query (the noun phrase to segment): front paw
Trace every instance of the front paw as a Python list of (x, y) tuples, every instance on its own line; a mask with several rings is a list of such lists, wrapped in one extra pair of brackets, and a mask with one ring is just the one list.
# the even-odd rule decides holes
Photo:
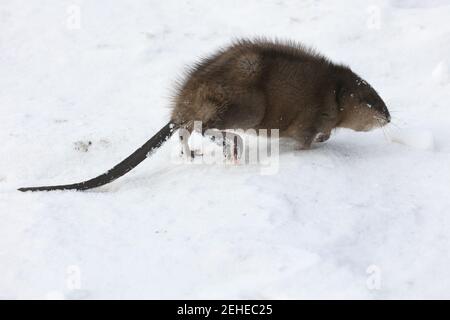
[(328, 133), (322, 133), (322, 132), (317, 134), (314, 141), (318, 143), (321, 143), (326, 141), (330, 138), (330, 134)]

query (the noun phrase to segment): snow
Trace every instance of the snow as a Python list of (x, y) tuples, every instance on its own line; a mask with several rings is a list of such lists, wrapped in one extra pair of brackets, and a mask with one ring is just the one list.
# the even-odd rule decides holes
[[(2, 143), (0, 167), (0, 299), (45, 298), (86, 299), (109, 298), (251, 298), (260, 299), (299, 298), (352, 298), (367, 299), (450, 298), (449, 264), (450, 230), (450, 104), (449, 62), (450, 52), (450, 4), (445, 0), (400, 0), (363, 2), (355, 0), (339, 1), (202, 1), (198, 0), (134, 1), (42, 0), (36, 3), (23, 0), (0, 1), (0, 139)], [(378, 90), (393, 116), (393, 127), (364, 134), (338, 129), (327, 143), (308, 151), (293, 151), (288, 142), (281, 144), (278, 173), (263, 176), (257, 166), (174, 163), (173, 153), (180, 147), (174, 138), (136, 169), (110, 185), (87, 192), (19, 193), (16, 187), (74, 182), (100, 174), (127, 156), (168, 122), (170, 90), (187, 66), (238, 37), (259, 35), (302, 41), (335, 60), (347, 64)], [(400, 129), (400, 144), (390, 142)]]
[(403, 129), (401, 130), (397, 129), (393, 129), (389, 135), (391, 141), (415, 148), (432, 151), (434, 148), (434, 138), (432, 132), (428, 130)]
[(435, 68), (432, 73), (433, 78), (437, 85), (445, 85), (449, 84), (449, 78), (450, 74), (449, 69), (446, 63), (444, 62), (440, 62)]

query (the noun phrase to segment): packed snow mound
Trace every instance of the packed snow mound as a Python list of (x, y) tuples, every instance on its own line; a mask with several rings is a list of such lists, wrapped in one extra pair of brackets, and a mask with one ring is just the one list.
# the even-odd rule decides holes
[[(448, 272), (450, 239), (450, 146), (448, 62), (450, 55), (449, 1), (372, 1), (370, 5), (361, 1), (214, 1), (117, 1), (38, 1), (0, 1), (0, 138), (2, 145), (0, 168), (0, 298), (96, 299), (101, 298), (289, 298), (450, 298), (450, 276)], [(330, 140), (307, 151), (294, 151), (288, 140), (281, 143), (278, 171), (264, 176), (258, 166), (175, 162), (179, 146), (175, 137), (133, 171), (108, 186), (86, 192), (19, 193), (16, 187), (76, 182), (96, 176), (122, 160), (167, 123), (172, 89), (188, 66), (238, 37), (255, 36), (297, 40), (313, 47), (337, 62), (345, 63), (377, 89), (389, 107), (397, 133), (388, 128), (367, 133), (336, 130)]]
[(450, 70), (447, 63), (444, 61), (442, 61), (433, 69), (432, 76), (435, 82), (440, 85), (448, 85), (450, 82)]
[(402, 144), (415, 148), (432, 151), (434, 148), (434, 137), (431, 131), (427, 130), (413, 129), (390, 129), (389, 137), (393, 143), (394, 142)]

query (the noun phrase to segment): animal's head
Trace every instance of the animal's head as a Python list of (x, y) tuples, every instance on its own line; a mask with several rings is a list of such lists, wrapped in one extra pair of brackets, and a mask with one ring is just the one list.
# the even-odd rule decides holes
[(338, 111), (340, 116), (338, 126), (340, 127), (352, 129), (356, 131), (367, 131), (384, 126), (390, 122), (391, 118), (390, 114), (383, 100), (378, 94), (368, 83), (352, 72), (346, 74), (341, 82), (337, 92)]

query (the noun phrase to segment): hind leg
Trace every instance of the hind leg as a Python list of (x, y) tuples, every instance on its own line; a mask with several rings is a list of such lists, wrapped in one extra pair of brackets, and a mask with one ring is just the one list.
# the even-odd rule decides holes
[[(172, 113), (172, 121), (176, 123), (191, 132), (194, 130), (204, 135), (208, 129), (217, 128), (222, 130), (228, 128), (227, 125), (240, 109), (233, 110), (233, 104), (228, 100), (226, 88), (220, 84), (212, 82), (213, 83), (200, 83), (192, 84), (191, 89), (181, 93)], [(223, 148), (225, 154), (231, 154), (236, 160), (242, 152), (242, 140), (239, 136), (228, 133), (217, 131), (213, 135), (218, 142)], [(189, 151), (187, 147), (187, 141), (183, 141), (185, 154)], [(201, 129), (199, 129), (196, 123), (201, 123)]]
[(203, 136), (208, 137), (212, 141), (218, 145), (222, 147), (223, 155), (225, 159), (232, 159), (235, 163), (242, 157), (244, 146), (242, 137), (238, 134), (214, 129), (213, 130), (209, 129), (203, 131)]
[(185, 157), (189, 160), (193, 160), (197, 156), (203, 156), (203, 148), (201, 147), (198, 149), (191, 149), (189, 142), (190, 137), (194, 131), (200, 133), (204, 137), (209, 137), (211, 141), (213, 141), (222, 146), (222, 144), (224, 148), (229, 144), (225, 144), (226, 140), (221, 136), (225, 137), (225, 132), (217, 130), (208, 129), (208, 126), (204, 127), (201, 122), (194, 122), (194, 124), (180, 129), (178, 133), (179, 135), (179, 140), (181, 147), (180, 153), (181, 157)]
[(187, 129), (181, 128), (178, 133), (179, 137), (179, 141), (181, 145), (181, 157), (184, 157), (189, 160), (193, 160), (194, 156), (194, 151), (191, 150), (189, 144), (189, 138), (191, 133), (192, 132)]

